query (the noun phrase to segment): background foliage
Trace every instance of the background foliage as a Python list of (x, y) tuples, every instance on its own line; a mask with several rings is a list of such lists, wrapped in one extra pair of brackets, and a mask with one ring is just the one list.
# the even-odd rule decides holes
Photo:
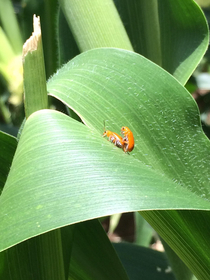
[[(31, 0), (12, 6), (10, 1), (1, 1), (0, 11), (2, 28), (0, 34), (3, 45), (0, 56), (0, 70), (2, 74), (1, 95), (1, 118), (8, 132), (16, 134), (15, 125), (19, 126), (24, 117), (22, 101), (22, 79), (18, 78), (18, 83), (10, 74), (12, 65), (16, 71), (14, 77), (22, 77), (20, 59), (22, 44), (31, 32), (32, 14), (38, 13), (41, 17), (46, 76), (54, 74), (48, 81), (49, 109), (38, 111), (31, 115), (22, 126), (19, 141), (8, 134), (0, 133), (1, 150), (0, 157), (0, 181), (3, 191), (0, 198), (0, 230), (1, 234), (0, 247), (0, 279), (160, 279), (193, 279), (195, 274), (198, 279), (209, 279), (209, 244), (208, 240), (209, 224), (209, 141), (202, 131), (198, 108), (190, 93), (183, 87), (201, 60), (208, 46), (208, 26), (201, 10), (193, 0), (141, 1), (70, 1), (52, 1), (39, 2)], [(138, 246), (121, 245), (113, 247), (97, 219), (114, 213), (137, 211), (145, 218), (172, 249), (165, 245), (168, 258)], [(46, 89), (36, 79), (30, 68), (24, 68), (25, 112), (33, 111), (31, 104), (35, 102), (37, 110), (43, 108), (41, 100), (46, 100)], [(104, 120), (106, 120), (106, 128), (119, 133), (122, 126), (126, 125), (133, 131), (135, 139), (135, 149), (129, 156), (102, 137)], [(145, 225), (136, 229), (137, 234), (144, 235), (146, 223), (140, 216), (135, 218)], [(143, 253), (148, 259), (148, 268), (143, 264), (135, 261)], [(35, 52), (26, 56), (25, 61), (43, 57)], [(35, 72), (44, 81), (43, 67)], [(14, 6), (18, 12), (18, 23), (12, 12)], [(168, 268), (168, 259), (173, 269), (173, 275)], [(13, 41), (14, 29), (18, 38)], [(36, 92), (42, 93), (38, 99)]]

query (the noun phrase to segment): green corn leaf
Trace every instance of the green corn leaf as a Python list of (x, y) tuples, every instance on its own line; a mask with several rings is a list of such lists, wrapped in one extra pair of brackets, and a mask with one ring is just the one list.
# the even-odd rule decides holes
[[(169, 74), (148, 60), (132, 52), (115, 49), (97, 49), (82, 54), (64, 66), (48, 83), (48, 91), (77, 112), (84, 122), (86, 126), (60, 113), (50, 110), (39, 111), (29, 117), (24, 127), (10, 172), (0, 201), (1, 237), (0, 246), (2, 250), (28, 238), (62, 226), (115, 213), (132, 211), (182, 209), (201, 210), (209, 210), (209, 161), (210, 157), (209, 142), (201, 128), (198, 109), (190, 94)], [(195, 216), (195, 220), (186, 216), (182, 212), (168, 211), (175, 215), (171, 218), (167, 211), (148, 211), (143, 213), (152, 224), (155, 216), (163, 227), (156, 229), (168, 240), (171, 234), (176, 241), (177, 235), (182, 236), (177, 251), (184, 260), (189, 259), (188, 266), (203, 279), (208, 273), (209, 261), (206, 253), (209, 245), (203, 241), (184, 253), (181, 244), (185, 250), (190, 242), (190, 237), (177, 227), (178, 223), (188, 223), (188, 232), (194, 233), (199, 217), (199, 211)], [(107, 120), (107, 128), (118, 133), (123, 125), (130, 127), (135, 136), (135, 149), (129, 156), (102, 137), (103, 129), (103, 120)], [(205, 235), (197, 230), (195, 238), (206, 239)], [(172, 219), (170, 226), (164, 225), (165, 219)], [(204, 260), (196, 267), (195, 258)], [(18, 220), (18, 232), (12, 231)], [(188, 258), (193, 251), (194, 257)]]

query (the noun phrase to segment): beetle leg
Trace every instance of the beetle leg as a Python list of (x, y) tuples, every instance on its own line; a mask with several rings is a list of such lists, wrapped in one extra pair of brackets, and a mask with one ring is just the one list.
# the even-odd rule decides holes
[(124, 145), (123, 149), (125, 153), (127, 152), (128, 148), (128, 146), (129, 142), (124, 139), (126, 138), (122, 139), (124, 140)]
[(118, 148), (123, 148), (123, 147), (122, 143), (118, 140), (115, 141), (115, 146), (120, 147)]
[(111, 136), (109, 136), (109, 141), (113, 143), (115, 143), (115, 136), (114, 138), (111, 134)]

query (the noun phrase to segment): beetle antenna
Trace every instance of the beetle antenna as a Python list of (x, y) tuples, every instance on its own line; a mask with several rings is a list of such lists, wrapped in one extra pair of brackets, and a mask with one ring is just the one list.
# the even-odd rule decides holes
[(105, 130), (105, 119), (104, 121), (104, 132)]

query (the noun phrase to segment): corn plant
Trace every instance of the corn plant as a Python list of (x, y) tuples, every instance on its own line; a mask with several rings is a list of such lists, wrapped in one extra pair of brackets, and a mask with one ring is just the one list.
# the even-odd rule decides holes
[[(86, 0), (74, 1), (60, 0), (59, 3), (46, 1), (40, 7), (42, 33), (38, 21), (34, 16), (34, 34), (23, 46), (23, 74), (25, 119), (20, 130), (18, 139), (6, 133), (0, 132), (0, 180), (2, 191), (0, 198), (0, 279), (116, 279), (195, 279), (210, 280), (209, 210), (210, 166), (210, 144), (202, 129), (197, 104), (184, 86), (206, 52), (208, 45), (208, 26), (203, 12), (193, 0), (140, 0), (123, 0), (119, 1), (105, 0)], [(137, 245), (111, 243), (101, 225), (100, 219), (110, 215), (135, 211), (138, 219), (145, 219), (160, 236), (165, 244), (166, 255)], [(126, 153), (102, 137), (105, 120), (107, 129), (119, 133), (122, 126), (128, 126), (134, 134), (135, 146), (132, 152)], [(68, 115), (53, 109), (52, 105), (54, 101), (62, 103)], [(26, 17), (22, 17), (22, 25), (27, 35)], [(1, 17), (5, 27), (10, 24), (10, 19)], [(35, 1), (28, 1), (25, 10)], [(45, 61), (42, 49), (45, 49)]]

